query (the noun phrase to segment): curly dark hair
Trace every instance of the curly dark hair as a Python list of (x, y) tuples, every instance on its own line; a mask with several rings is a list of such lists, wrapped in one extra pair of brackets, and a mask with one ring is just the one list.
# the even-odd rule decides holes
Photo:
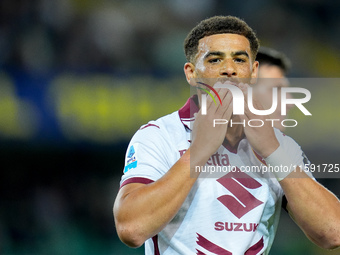
[(255, 32), (248, 26), (246, 22), (239, 18), (232, 16), (216, 16), (209, 18), (202, 21), (195, 27), (189, 33), (184, 42), (184, 48), (185, 54), (187, 61), (193, 63), (198, 50), (199, 40), (210, 35), (228, 33), (243, 35), (249, 40), (251, 51), (252, 56), (254, 60), (255, 60), (259, 46), (259, 41), (256, 36)]

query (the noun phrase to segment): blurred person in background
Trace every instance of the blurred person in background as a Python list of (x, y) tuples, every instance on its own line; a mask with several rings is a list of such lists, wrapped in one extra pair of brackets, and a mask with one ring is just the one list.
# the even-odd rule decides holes
[[(271, 108), (272, 100), (272, 90), (274, 87), (278, 88), (278, 106), (282, 105), (281, 104), (281, 88), (290, 86), (289, 81), (286, 77), (286, 75), (289, 70), (291, 66), (291, 62), (283, 53), (271, 48), (265, 47), (260, 47), (257, 55), (256, 59), (259, 63), (258, 75), (258, 79), (257, 86), (261, 86), (266, 92), (262, 102), (265, 109)], [(280, 120), (273, 122), (275, 128), (277, 128), (281, 131), (285, 131), (285, 127), (281, 123), (285, 116), (281, 114), (281, 107), (277, 107), (273, 113), (269, 115), (270, 119)], [(291, 109), (293, 105), (287, 103), (287, 113)], [(290, 93), (287, 93), (287, 99), (292, 97)]]
[[(146, 255), (159, 254), (268, 254), (274, 238), (280, 214), (283, 196), (287, 197), (283, 205), (306, 235), (314, 242), (323, 248), (332, 249), (340, 246), (340, 202), (334, 195), (313, 179), (304, 167), (305, 158), (301, 149), (295, 141), (267, 124), (260, 128), (244, 125), (219, 125), (215, 128), (210, 121), (214, 119), (226, 119), (241, 122), (241, 116), (232, 114), (232, 96), (229, 89), (217, 89), (216, 99), (220, 96), (223, 103), (215, 104), (209, 96), (207, 102), (207, 115), (200, 114), (199, 106), (201, 98), (198, 89), (196, 97), (192, 96), (180, 110), (144, 125), (139, 129), (130, 142), (126, 155), (124, 173), (114, 207), (114, 214), (117, 233), (122, 241), (130, 247), (140, 247), (144, 242)], [(259, 43), (253, 30), (241, 19), (230, 16), (216, 16), (200, 22), (188, 35), (185, 41), (185, 53), (188, 61), (183, 67), (189, 85), (197, 78), (221, 78), (234, 81), (231, 85), (238, 87), (245, 96), (249, 88), (248, 84), (236, 82), (243, 78), (249, 80), (257, 77), (259, 63), (255, 61)], [(220, 178), (198, 178), (202, 173), (196, 171), (196, 166), (234, 166), (238, 171), (226, 174)], [(265, 165), (280, 166), (298, 166), (287, 172), (273, 172), (274, 176), (261, 173), (246, 173), (238, 170), (245, 166), (261, 167)], [(246, 104), (244, 120), (260, 117), (251, 113)], [(257, 97), (253, 99), (255, 107), (261, 110), (261, 105)], [(198, 112), (192, 115), (194, 109)]]

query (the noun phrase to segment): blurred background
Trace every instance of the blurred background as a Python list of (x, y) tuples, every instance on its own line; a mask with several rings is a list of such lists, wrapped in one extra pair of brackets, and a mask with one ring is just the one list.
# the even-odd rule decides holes
[[(112, 213), (112, 206), (119, 187), (119, 183), (123, 168), (125, 151), (132, 135), (142, 124), (179, 109), (190, 95), (189, 88), (184, 79), (183, 68), (184, 63), (183, 42), (188, 32), (202, 19), (216, 15), (233, 15), (243, 18), (257, 33), (262, 45), (275, 48), (285, 53), (294, 63), (288, 77), (320, 78), (312, 95), (312, 99), (307, 108), (319, 114), (307, 120), (296, 112), (291, 114), (300, 121), (298, 128), (287, 130), (288, 134), (298, 141), (311, 161), (318, 163), (339, 163), (340, 146), (339, 115), (339, 97), (338, 80), (340, 68), (340, 2), (330, 0), (240, 1), (196, 0), (105, 0), (0, 0), (0, 250), (0, 254), (143, 254), (143, 248), (131, 249), (122, 244), (116, 235)], [(306, 254), (313, 255), (340, 254), (340, 251), (327, 252), (318, 248), (307, 239), (284, 211), (271, 255)], [(339, 178), (324, 178), (319, 180), (339, 197), (340, 193)]]

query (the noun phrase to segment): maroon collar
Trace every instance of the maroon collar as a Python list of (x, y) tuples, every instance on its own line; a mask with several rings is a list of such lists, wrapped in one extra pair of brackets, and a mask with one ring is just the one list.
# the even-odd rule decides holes
[(198, 96), (196, 95), (192, 95), (187, 101), (182, 108), (179, 109), (178, 113), (181, 121), (185, 127), (191, 130), (190, 127), (193, 122), (195, 119), (194, 114), (198, 112), (199, 111), (198, 100)]

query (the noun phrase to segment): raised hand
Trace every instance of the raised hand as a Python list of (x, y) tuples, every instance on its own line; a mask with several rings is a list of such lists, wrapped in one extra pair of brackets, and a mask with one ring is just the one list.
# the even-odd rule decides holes
[[(269, 117), (265, 115), (256, 115), (249, 110), (248, 101), (248, 91), (249, 85), (242, 83), (238, 85), (244, 94), (244, 104), (245, 108), (244, 111), (244, 115), (240, 115), (241, 120), (245, 120), (245, 126), (244, 131), (248, 141), (254, 150), (264, 158), (267, 157), (279, 147), (279, 143), (275, 135), (274, 130), (272, 126), (272, 122), (265, 120)], [(253, 93), (253, 105), (255, 109), (260, 110), (264, 110), (257, 93)], [(249, 124), (249, 120), (253, 120), (254, 119), (262, 120), (263, 126), (259, 125), (255, 127), (251, 127)]]
[[(207, 96), (207, 110), (206, 115), (202, 115), (201, 110), (196, 114), (196, 116), (192, 131), (191, 159), (196, 161), (193, 162), (199, 162), (205, 164), (206, 162), (213, 153), (215, 153), (222, 144), (225, 138), (228, 126), (227, 124), (223, 125), (214, 125), (214, 119), (224, 119), (229, 121), (232, 115), (232, 96), (231, 92), (227, 89), (216, 89), (216, 90), (220, 97), (223, 105), (219, 104), (216, 105), (211, 97)], [(217, 95), (215, 95), (215, 99), (218, 103)]]

